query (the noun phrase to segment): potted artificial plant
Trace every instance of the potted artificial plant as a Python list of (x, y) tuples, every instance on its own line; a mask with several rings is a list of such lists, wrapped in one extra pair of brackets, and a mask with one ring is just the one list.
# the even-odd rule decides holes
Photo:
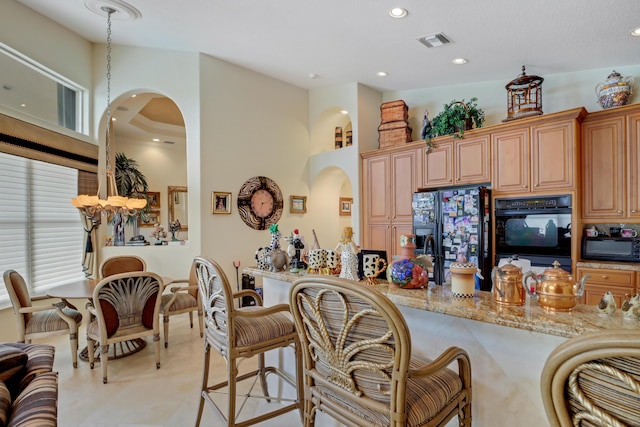
[[(116, 153), (115, 158), (116, 167), (115, 168), (115, 176), (117, 189), (120, 196), (138, 198), (147, 198), (146, 193), (148, 190), (148, 186), (145, 175), (140, 172), (136, 161), (126, 157), (125, 153)], [(126, 225), (134, 225), (134, 238), (138, 236), (138, 215), (143, 215), (149, 211), (149, 204), (137, 215), (133, 216), (127, 216)]]
[(473, 97), (467, 102), (454, 100), (449, 103), (444, 105), (444, 109), (436, 116), (432, 119), (423, 136), (429, 148), (429, 150), (434, 147), (431, 138), (440, 136), (451, 135), (455, 138), (463, 138), (465, 130), (482, 127), (485, 119), (485, 113), (477, 104), (477, 98)]

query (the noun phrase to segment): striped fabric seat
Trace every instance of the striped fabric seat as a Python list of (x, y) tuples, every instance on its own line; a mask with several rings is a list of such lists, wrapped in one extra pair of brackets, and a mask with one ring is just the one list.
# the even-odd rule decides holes
[[(203, 378), (200, 402), (195, 426), (200, 425), (205, 403), (209, 405), (224, 421), (228, 425), (237, 425), (240, 418), (243, 426), (256, 424), (294, 410), (302, 411), (303, 391), (302, 376), (300, 359), (301, 353), (294, 324), (288, 306), (284, 304), (263, 308), (261, 297), (253, 290), (245, 290), (234, 293), (224, 272), (216, 262), (208, 258), (199, 256), (194, 259), (193, 267), (206, 324), (205, 335)], [(291, 346), (295, 350), (295, 380), (274, 366), (266, 366), (264, 353), (273, 349), (283, 349)], [(228, 376), (224, 381), (214, 384), (209, 384), (209, 368), (212, 348), (217, 350), (225, 359), (228, 365)], [(249, 397), (265, 399), (265, 411), (256, 415), (249, 419), (240, 415)], [(278, 397), (270, 397), (266, 378), (267, 374), (279, 376), (281, 387), (285, 387), (289, 390), (278, 389)], [(257, 356), (258, 368), (246, 373), (239, 373), (239, 367), (242, 359)], [(253, 383), (249, 391), (243, 393), (244, 401), (238, 401), (237, 384), (245, 380)], [(221, 407), (211, 396), (222, 392), (228, 393), (227, 408)], [(237, 303), (244, 298), (253, 298), (257, 305), (239, 308)], [(296, 397), (270, 407), (268, 403), (279, 401), (288, 391)], [(259, 381), (262, 391), (262, 395), (253, 392), (253, 387)]]
[(42, 344), (12, 343), (4, 343), (3, 345), (13, 347), (25, 353), (27, 357), (25, 368), (21, 373), (21, 377), (18, 386), (17, 392), (21, 392), (39, 374), (51, 372), (54, 364), (55, 348), (54, 346)]
[(57, 424), (58, 372), (48, 372), (36, 376), (14, 401), (11, 408), (11, 415), (7, 427), (27, 426), (50, 427), (55, 427)]
[(169, 327), (169, 322), (170, 316), (188, 313), (190, 322), (190, 327), (193, 328), (193, 311), (197, 312), (200, 337), (203, 337), (203, 329), (204, 329), (202, 305), (200, 303), (198, 295), (198, 288), (195, 275), (195, 272), (192, 266), (188, 279), (175, 280), (171, 283), (186, 283), (186, 286), (171, 286), (170, 293), (162, 294), (160, 313), (163, 317), (164, 333), (164, 344), (166, 349), (168, 347)]
[[(69, 331), (69, 325), (55, 311), (51, 310), (49, 311), (37, 312), (32, 315), (26, 327), (26, 334), (45, 333), (65, 330)], [(82, 319), (82, 314), (75, 310), (68, 308), (63, 308), (61, 312), (73, 319), (76, 323), (80, 323)]]
[[(443, 426), (456, 416), (460, 426), (471, 427), (471, 370), (469, 358), (465, 351), (456, 347), (447, 348), (435, 361), (410, 358), (411, 340), (408, 327), (397, 307), (386, 297), (372, 288), (357, 282), (325, 276), (308, 276), (294, 281), (290, 293), (290, 304), (303, 350), (305, 381), (305, 406), (304, 423), (306, 427), (313, 425), (317, 410), (322, 411), (348, 426)], [(457, 364), (457, 369), (447, 368)]]
[(166, 294), (162, 296), (161, 307), (161, 312), (170, 311), (180, 311), (191, 308), (197, 308), (197, 300), (191, 295), (187, 293), (181, 293), (176, 295), (172, 305), (169, 307), (167, 307), (167, 303), (172, 299), (172, 295)]

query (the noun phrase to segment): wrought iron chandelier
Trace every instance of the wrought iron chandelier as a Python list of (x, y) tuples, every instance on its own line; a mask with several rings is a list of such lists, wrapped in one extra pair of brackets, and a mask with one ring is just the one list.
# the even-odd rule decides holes
[(107, 14), (107, 49), (106, 66), (107, 88), (107, 118), (105, 150), (106, 150), (106, 167), (105, 171), (106, 185), (106, 199), (100, 199), (102, 180), (99, 179), (98, 191), (96, 195), (79, 195), (71, 200), (72, 205), (79, 209), (81, 213), (90, 219), (96, 225), (101, 222), (100, 218), (101, 214), (115, 214), (119, 213), (125, 216), (133, 216), (138, 214), (140, 210), (146, 206), (147, 202), (146, 198), (129, 198), (118, 194), (114, 170), (111, 166), (111, 133), (112, 127), (111, 104), (111, 20), (112, 14), (118, 12), (115, 8), (108, 6), (102, 6), (100, 9)]

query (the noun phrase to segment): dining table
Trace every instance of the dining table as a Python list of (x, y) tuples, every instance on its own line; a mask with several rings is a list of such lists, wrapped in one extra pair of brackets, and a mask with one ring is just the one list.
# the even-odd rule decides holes
[[(89, 278), (77, 280), (48, 289), (46, 293), (48, 297), (61, 299), (68, 307), (77, 310), (79, 309), (68, 300), (76, 299), (85, 299), (92, 302), (94, 289), (100, 281), (100, 279), (92, 279)], [(146, 347), (146, 341), (142, 337), (136, 339), (114, 344), (109, 349), (109, 359), (115, 359), (125, 357), (135, 353)], [(84, 347), (79, 354), (79, 358), (84, 361), (89, 361), (88, 348)], [(168, 285), (173, 282), (173, 278), (166, 276), (161, 276), (163, 289)], [(100, 353), (100, 345), (96, 343), (95, 350), (95, 359), (99, 361)]]

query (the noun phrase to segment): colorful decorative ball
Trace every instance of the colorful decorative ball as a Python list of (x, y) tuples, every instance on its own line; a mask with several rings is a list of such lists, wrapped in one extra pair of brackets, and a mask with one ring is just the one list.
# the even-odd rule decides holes
[(421, 288), (428, 285), (429, 278), (427, 266), (423, 264), (421, 260), (413, 258), (407, 259), (400, 259), (392, 263), (390, 270), (390, 275), (391, 281), (399, 286), (399, 287), (408, 289)]

